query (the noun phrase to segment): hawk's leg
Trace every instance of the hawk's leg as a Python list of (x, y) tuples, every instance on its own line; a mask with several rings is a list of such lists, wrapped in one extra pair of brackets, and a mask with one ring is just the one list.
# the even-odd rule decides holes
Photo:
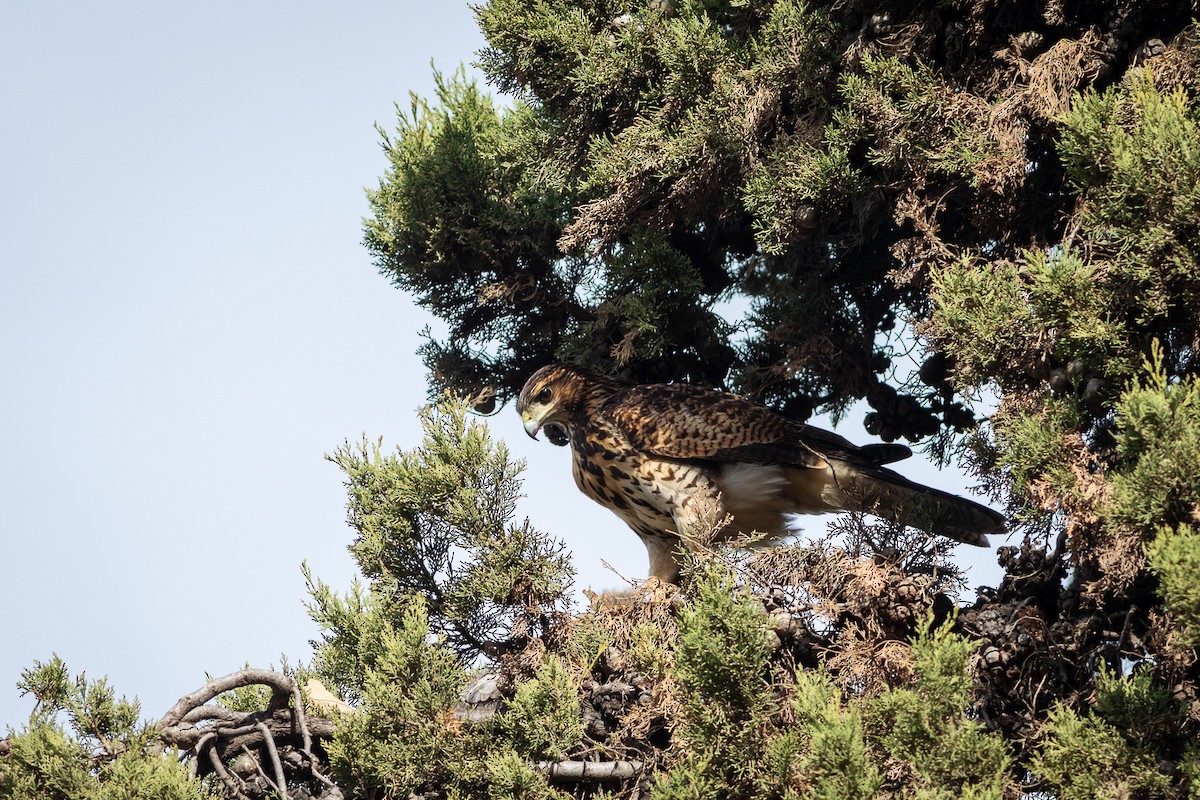
[(678, 506), (673, 515), (676, 533), (666, 532), (660, 536), (642, 536), (650, 557), (650, 575), (666, 583), (677, 584), (681, 569), (682, 550), (698, 546), (704, 549), (710, 545), (727, 520), (719, 491), (712, 487), (706, 487), (687, 496)]
[(681, 545), (681, 539), (665, 533), (657, 536), (642, 535), (641, 538), (647, 549), (649, 560), (649, 568), (650, 577), (669, 584), (677, 584), (680, 573), (679, 556), (676, 551)]

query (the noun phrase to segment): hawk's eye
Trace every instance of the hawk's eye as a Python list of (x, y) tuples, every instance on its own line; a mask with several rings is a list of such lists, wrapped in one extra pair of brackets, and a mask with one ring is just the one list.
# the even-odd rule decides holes
[(544, 404), (549, 403), (552, 398), (552, 391), (548, 386), (539, 391), (535, 397), (535, 401), (540, 404)]

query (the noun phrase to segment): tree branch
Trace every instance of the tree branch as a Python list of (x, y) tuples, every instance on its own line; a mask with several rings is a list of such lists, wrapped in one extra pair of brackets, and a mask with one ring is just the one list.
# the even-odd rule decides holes
[(295, 691), (294, 683), (284, 674), (270, 670), (245, 669), (212, 681), (196, 691), (181, 698), (155, 725), (160, 729), (172, 728), (179, 724), (190, 711), (199, 707), (220, 694), (249, 685), (260, 684), (268, 686), (280, 693), (291, 694)]
[(601, 762), (569, 760), (555, 762), (543, 761), (537, 764), (538, 770), (548, 778), (565, 781), (588, 782), (600, 782), (626, 780), (638, 777), (643, 772), (644, 762), (625, 760)]
[[(287, 791), (288, 780), (315, 781), (337, 794), (337, 786), (319, 770), (320, 759), (313, 751), (314, 741), (329, 740), (333, 735), (336, 724), (332, 719), (307, 716), (300, 687), (285, 674), (268, 670), (245, 669), (208, 682), (205, 686), (181, 698), (157, 723), (163, 743), (181, 749), (192, 762), (190, 768), (194, 774), (205, 771), (200, 768), (206, 755), (211, 765), (209, 769), (219, 777), (231, 795), (245, 797), (237, 783), (239, 779), (225, 767), (225, 761), (244, 752), (252, 759), (266, 782), (282, 795)], [(265, 685), (273, 691), (267, 709), (248, 712), (238, 712), (209, 702), (222, 693), (250, 685)], [(286, 769), (279, 750), (285, 746), (303, 756), (303, 760), (289, 759)], [(274, 778), (261, 768), (264, 761), (269, 761)]]

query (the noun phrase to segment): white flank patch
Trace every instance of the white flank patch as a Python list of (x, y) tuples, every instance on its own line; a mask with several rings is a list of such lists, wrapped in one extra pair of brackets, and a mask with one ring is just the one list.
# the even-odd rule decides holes
[(745, 507), (778, 505), (781, 493), (788, 487), (788, 482), (780, 466), (743, 463), (734, 463), (723, 465), (719, 482), (727, 497), (736, 497), (740, 506)]

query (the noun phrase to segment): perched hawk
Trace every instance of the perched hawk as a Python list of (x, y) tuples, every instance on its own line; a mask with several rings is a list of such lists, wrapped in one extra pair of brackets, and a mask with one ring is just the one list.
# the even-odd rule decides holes
[(835, 434), (795, 421), (764, 406), (732, 394), (681, 384), (638, 385), (559, 363), (539, 369), (526, 383), (516, 405), (530, 437), (543, 430), (554, 444), (572, 445), (574, 481), (586, 495), (612, 510), (638, 534), (648, 549), (651, 575), (667, 582), (676, 582), (680, 569), (675, 552), (682, 541), (729, 514), (733, 522), (721, 532), (728, 538), (756, 531), (774, 539), (788, 534), (787, 515), (857, 510), (934, 532), (965, 543), (987, 546), (987, 534), (1003, 531), (1003, 517), (978, 503), (912, 482), (882, 465), (910, 456), (909, 448), (895, 444), (855, 445)]

